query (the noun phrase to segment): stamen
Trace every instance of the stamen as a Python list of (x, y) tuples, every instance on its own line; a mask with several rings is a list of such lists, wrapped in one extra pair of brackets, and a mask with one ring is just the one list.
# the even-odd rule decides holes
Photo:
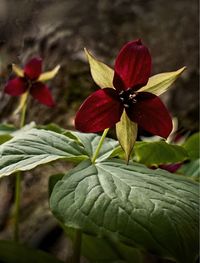
[(134, 94), (130, 94), (129, 97), (129, 99), (134, 99), (136, 96), (135, 92)]
[(119, 93), (119, 97), (122, 102), (124, 106), (125, 107), (127, 108), (131, 106), (131, 105), (136, 103), (137, 102), (136, 95), (137, 97), (137, 93), (135, 92), (130, 88), (124, 91), (122, 91)]

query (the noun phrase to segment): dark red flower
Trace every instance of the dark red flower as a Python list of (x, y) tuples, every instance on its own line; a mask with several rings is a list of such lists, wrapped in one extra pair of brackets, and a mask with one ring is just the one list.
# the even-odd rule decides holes
[(52, 71), (41, 74), (42, 68), (42, 59), (40, 58), (33, 58), (26, 64), (23, 70), (22, 70), (15, 65), (13, 65), (13, 69), (15, 73), (19, 76), (15, 78), (8, 81), (5, 87), (5, 93), (6, 93), (12, 96), (17, 96), (21, 95), (26, 92), (28, 92), (36, 99), (41, 103), (52, 108), (55, 104), (52, 97), (50, 92), (48, 86), (43, 83), (42, 81), (43, 81), (53, 78), (58, 71), (59, 70), (59, 66), (58, 66), (53, 70)]
[(151, 71), (151, 57), (147, 48), (141, 43), (141, 39), (127, 43), (120, 51), (115, 62), (113, 83), (114, 89), (108, 87), (97, 91), (92, 94), (84, 101), (76, 115), (75, 124), (76, 129), (85, 132), (98, 132), (111, 127), (119, 122), (124, 109), (125, 109), (126, 113), (130, 120), (136, 123), (147, 131), (155, 135), (158, 135), (165, 138), (169, 135), (172, 129), (172, 121), (168, 111), (158, 96), (148, 92), (140, 92), (139, 89), (147, 84)]

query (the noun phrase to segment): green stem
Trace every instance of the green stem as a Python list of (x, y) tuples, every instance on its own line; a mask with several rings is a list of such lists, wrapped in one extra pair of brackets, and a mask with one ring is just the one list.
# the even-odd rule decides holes
[(73, 248), (73, 253), (71, 263), (80, 263), (81, 249), (82, 233), (80, 229), (76, 229), (75, 232), (75, 238)]
[(21, 188), (21, 174), (19, 171), (16, 175), (15, 184), (15, 206), (14, 223), (14, 241), (17, 242), (19, 241), (19, 220), (20, 204)]
[(98, 156), (103, 143), (106, 136), (109, 130), (109, 128), (108, 128), (106, 129), (105, 129), (100, 140), (98, 145), (92, 158), (92, 163), (95, 163), (96, 159)]
[[(15, 192), (14, 209), (14, 240), (15, 242), (19, 242), (19, 222), (20, 208), (21, 190), (21, 172), (17, 172), (16, 174), (15, 185)], [(26, 95), (21, 111), (20, 128), (22, 128), (23, 127), (25, 123), (25, 119), (27, 106), (27, 102), (28, 94), (24, 94), (25, 97)]]
[(22, 128), (23, 127), (25, 123), (25, 119), (27, 106), (27, 98), (28, 98), (26, 94), (26, 99), (22, 108), (21, 113), (20, 128)]

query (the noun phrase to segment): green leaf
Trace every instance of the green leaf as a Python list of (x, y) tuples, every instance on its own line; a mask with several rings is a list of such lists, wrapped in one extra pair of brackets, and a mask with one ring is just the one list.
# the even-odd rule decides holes
[(16, 129), (13, 125), (7, 124), (0, 124), (0, 135), (10, 134), (11, 133), (15, 131), (16, 131)]
[(71, 139), (63, 135), (54, 132), (43, 130), (32, 129), (27, 131), (21, 132), (15, 137), (9, 141), (5, 143), (0, 146), (0, 177), (4, 176), (9, 175), (17, 171), (23, 171), (30, 170), (34, 168), (39, 165), (44, 164), (60, 159), (66, 159), (66, 160), (79, 162), (87, 158), (86, 153), (83, 148)]
[(181, 162), (187, 159), (188, 159), (188, 155), (184, 148), (181, 146), (170, 144), (167, 143), (163, 141), (158, 141), (160, 142), (137, 142), (135, 145), (134, 149), (135, 157), (137, 161), (147, 165), (149, 166), (152, 165), (157, 165), (171, 163)]
[(200, 175), (200, 159), (196, 159), (182, 165), (181, 168), (176, 172), (192, 178), (193, 179), (197, 181), (199, 181)]
[(37, 128), (40, 129), (50, 130), (51, 131), (62, 134), (68, 130), (66, 130), (64, 129), (58, 125), (54, 123), (50, 123), (46, 125), (37, 125)]
[[(75, 141), (76, 141), (76, 143), (81, 145), (83, 146), (86, 153), (89, 158), (92, 158), (96, 149), (101, 138), (101, 136), (97, 134), (93, 133), (83, 133), (74, 131), (66, 130), (54, 124), (48, 124), (50, 125), (42, 126), (43, 129), (51, 130), (64, 135)], [(119, 149), (118, 151), (119, 144), (116, 140), (109, 138), (105, 138), (103, 145), (96, 160), (97, 162), (110, 158), (110, 157), (114, 157), (119, 155)]]
[(168, 89), (173, 83), (182, 73), (186, 68), (187, 67), (184, 67), (176, 71), (163, 73), (158, 74), (153, 76), (149, 78), (147, 85), (138, 90), (139, 92), (143, 91), (152, 93), (158, 96), (162, 94), (168, 90)]
[(137, 131), (138, 127), (136, 123), (132, 122), (128, 117), (125, 111), (124, 111), (119, 122), (116, 125), (116, 131), (117, 137), (121, 146), (125, 153), (125, 159), (128, 164), (130, 156), (130, 155), (136, 140), (137, 136)]
[(186, 150), (187, 151), (190, 158), (192, 160), (198, 159), (200, 157), (199, 154), (200, 138), (200, 133), (196, 133), (194, 134), (188, 138), (186, 142), (183, 144), (185, 145), (183, 145)]
[(0, 262), (3, 263), (52, 263), (59, 263), (63, 262), (46, 253), (42, 251), (30, 248), (23, 245), (19, 244), (9, 241), (0, 240)]
[(84, 49), (90, 65), (91, 74), (93, 79), (97, 85), (101, 88), (112, 88), (113, 86), (113, 81), (114, 73), (113, 69), (112, 69), (105, 64), (101, 62), (98, 60), (88, 52), (86, 48)]
[(80, 164), (56, 184), (50, 199), (50, 206), (54, 215), (67, 227), (80, 228), (85, 233), (89, 233), (97, 236), (111, 239), (133, 247), (152, 252), (161, 256), (167, 258), (183, 263), (193, 263), (197, 257), (198, 251), (198, 184), (184, 177), (175, 175), (159, 169), (155, 171), (136, 163), (126, 165), (121, 161), (115, 160), (93, 164), (88, 160)]
[(16, 130), (17, 131), (12, 132), (12, 136), (15, 137), (34, 128), (36, 128), (36, 126), (35, 122), (31, 122), (27, 124), (21, 128)]
[(11, 139), (12, 137), (12, 135), (11, 134), (16, 131), (16, 129), (13, 125), (7, 124), (0, 124), (0, 144), (2, 144)]
[[(68, 131), (68, 132), (64, 134), (70, 137), (70, 138), (74, 138), (74, 136), (78, 139), (81, 144), (83, 145), (86, 152), (89, 157), (92, 158), (97, 147), (101, 138), (102, 137), (97, 134), (91, 133), (71, 132)], [(109, 138), (105, 138), (104, 142), (101, 148), (98, 156), (96, 160), (96, 162), (99, 162), (108, 159), (111, 155), (113, 158), (113, 154), (118, 146), (119, 146), (119, 144), (116, 140)]]
[(12, 136), (9, 134), (4, 134), (0, 135), (0, 144), (6, 143), (5, 142), (10, 140), (11, 138), (12, 140)]

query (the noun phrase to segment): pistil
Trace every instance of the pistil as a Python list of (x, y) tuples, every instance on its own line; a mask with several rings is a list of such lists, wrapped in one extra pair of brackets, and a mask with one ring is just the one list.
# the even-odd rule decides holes
[(137, 102), (136, 98), (137, 94), (137, 93), (133, 91), (133, 90), (129, 88), (130, 89), (125, 90), (127, 91), (122, 91), (119, 93), (119, 97), (123, 104), (125, 108), (128, 108), (133, 104)]

